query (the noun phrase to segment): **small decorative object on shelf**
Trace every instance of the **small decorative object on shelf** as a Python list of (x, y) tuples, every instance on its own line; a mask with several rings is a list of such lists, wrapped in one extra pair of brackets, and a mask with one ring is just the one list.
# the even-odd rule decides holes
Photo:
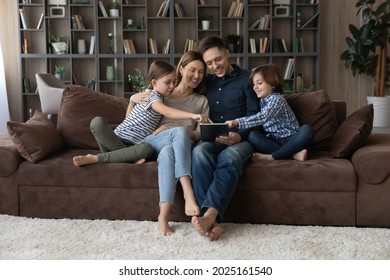
[(84, 39), (78, 39), (78, 44), (77, 46), (79, 55), (80, 54), (85, 54), (86, 52), (86, 43)]
[(52, 6), (49, 9), (49, 13), (51, 17), (65, 17), (65, 8), (59, 6), (63, 6), (67, 5), (66, 0), (49, 0), (48, 2), (49, 6)]
[(114, 0), (110, 5), (109, 9), (109, 13), (110, 17), (119, 17), (119, 4)]
[(109, 44), (109, 48), (108, 53), (110, 54), (114, 54), (113, 47), (113, 33), (108, 33)]
[(50, 39), (52, 48), (54, 54), (63, 54), (67, 53), (68, 44), (67, 43), (62, 36), (58, 35), (50, 35)]
[(301, 12), (298, 10), (297, 9), (296, 16), (296, 28), (301, 28)]
[(114, 67), (112, 66), (107, 66), (106, 69), (106, 79), (110, 81), (114, 80)]
[(290, 2), (290, 0), (274, 0), (274, 16), (286, 17), (289, 16), (290, 12), (290, 6), (289, 8)]
[(127, 19), (127, 25), (124, 27), (127, 29), (137, 29), (137, 26), (133, 23), (133, 19)]
[(55, 65), (54, 74), (57, 79), (62, 80), (62, 76), (65, 70), (66, 69), (62, 66)]
[(205, 30), (209, 30), (210, 26), (210, 22), (211, 22), (213, 16), (210, 12), (204, 11), (200, 14), (199, 18), (201, 21), (202, 25), (202, 29)]

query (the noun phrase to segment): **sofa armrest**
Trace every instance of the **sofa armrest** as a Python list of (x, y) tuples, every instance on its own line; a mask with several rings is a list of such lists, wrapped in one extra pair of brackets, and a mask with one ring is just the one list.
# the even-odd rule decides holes
[(1, 160), (0, 169), (0, 177), (8, 177), (12, 175), (18, 168), (20, 163), (24, 160), (20, 155), (9, 136), (7, 135), (1, 135), (0, 138), (0, 162)]
[(369, 138), (367, 144), (365, 145), (354, 153), (351, 159), (358, 177), (367, 183), (372, 184), (378, 184), (384, 181), (388, 177), (390, 176), (390, 134), (372, 134)]

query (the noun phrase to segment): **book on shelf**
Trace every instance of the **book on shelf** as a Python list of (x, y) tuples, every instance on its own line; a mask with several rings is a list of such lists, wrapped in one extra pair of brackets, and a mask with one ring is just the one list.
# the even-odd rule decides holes
[(183, 5), (182, 2), (177, 2), (179, 3), (175, 3), (174, 5), (177, 17), (182, 18), (182, 17), (186, 17), (187, 16)]
[(159, 53), (158, 52), (156, 40), (152, 38), (149, 38), (149, 47), (150, 53), (155, 54)]
[(265, 38), (260, 38), (259, 41), (259, 52), (262, 53), (267, 53), (269, 50), (269, 38), (267, 37), (263, 37)]
[(237, 0), (232, 2), (228, 12), (227, 17), (242, 17), (243, 12), (244, 8), (244, 3), (239, 0)]
[(90, 41), (89, 55), (90, 54), (94, 54), (95, 44), (95, 35), (92, 35)]
[(74, 16), (76, 23), (77, 30), (85, 30), (85, 27), (83, 19), (81, 15), (77, 14), (74, 15)]
[(24, 11), (24, 8), (19, 8), (19, 12), (22, 24), (22, 28), (25, 29), (29, 28), (27, 26), (27, 24), (26, 19)]
[(191, 50), (196, 50), (197, 48), (197, 44), (196, 40), (189, 38), (187, 38), (185, 42), (183, 53), (184, 51), (184, 53)]
[(284, 74), (284, 79), (291, 79), (293, 77), (294, 69), (294, 58), (289, 58), (286, 64)]
[(278, 38), (274, 38), (272, 41), (272, 51), (275, 53), (282, 53), (287, 52), (287, 47), (284, 41), (284, 44), (283, 41), (285, 39)]
[(40, 29), (42, 25), (44, 17), (44, 13), (41, 13), (41, 15), (37, 24), (36, 29)]
[(164, 0), (161, 5), (156, 15), (156, 17), (166, 17), (170, 14), (168, 14), (170, 6), (170, 0)]
[(307, 21), (302, 24), (301, 28), (305, 28), (308, 27), (309, 24), (313, 23), (318, 16), (319, 16), (319, 12), (316, 13), (314, 13)]
[(297, 38), (295, 40), (294, 52), (304, 52), (303, 38), (301, 37)]
[(249, 41), (250, 45), (249, 43), (250, 47), (250, 53), (255, 53), (257, 52), (255, 38), (250, 38)]
[(206, 5), (205, 0), (199, 0), (199, 4), (202, 6), (205, 6)]
[(170, 40), (169, 38), (167, 39), (166, 40), (163, 47), (163, 54), (169, 54), (170, 46)]
[(268, 29), (270, 24), (270, 18), (269, 14), (265, 14), (265, 15), (261, 17), (252, 23), (253, 24), (248, 27), (249, 30), (260, 29)]
[(104, 17), (108, 17), (107, 11), (106, 10), (102, 1), (99, 1), (99, 6), (101, 13), (103, 16)]
[(124, 44), (125, 54), (136, 54), (135, 44), (134, 43), (133, 39), (124, 39)]
[(30, 82), (29, 78), (23, 78), (23, 89), (25, 93), (30, 93), (31, 91)]

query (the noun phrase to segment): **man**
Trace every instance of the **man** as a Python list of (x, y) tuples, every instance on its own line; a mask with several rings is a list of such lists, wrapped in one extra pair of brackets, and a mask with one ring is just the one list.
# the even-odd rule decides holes
[[(208, 234), (210, 240), (217, 240), (224, 231), (219, 224), (235, 191), (244, 167), (250, 161), (253, 149), (245, 140), (248, 133), (238, 131), (230, 131), (228, 136), (217, 137), (215, 142), (200, 142), (192, 151), (192, 179), (195, 195), (201, 210), (201, 216), (192, 218), (192, 222), (197, 232), (201, 235)], [(241, 69), (238, 65), (230, 64), (230, 54), (225, 41), (218, 37), (207, 37), (201, 41), (198, 48), (210, 72), (206, 78), (206, 95), (210, 108), (210, 119), (216, 123), (223, 123), (228, 120), (255, 114), (258, 110), (258, 100), (249, 83), (250, 70)]]

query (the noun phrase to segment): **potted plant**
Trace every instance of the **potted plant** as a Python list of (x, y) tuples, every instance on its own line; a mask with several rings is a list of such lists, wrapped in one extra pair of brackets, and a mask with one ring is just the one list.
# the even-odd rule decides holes
[(239, 45), (241, 36), (236, 34), (230, 34), (226, 36), (226, 40), (228, 44), (229, 50), (232, 53), (237, 53), (239, 49)]
[(145, 78), (142, 73), (140, 69), (136, 68), (134, 73), (128, 74), (128, 82), (130, 87), (130, 91), (135, 92), (141, 92), (148, 88), (149, 84), (149, 82)]
[(59, 35), (50, 35), (50, 40), (52, 48), (53, 53), (56, 54), (64, 54), (67, 52), (68, 46), (68, 45), (63, 36)]
[[(354, 76), (357, 74), (365, 74), (374, 78), (376, 83), (373, 96), (367, 96), (368, 102), (373, 104), (374, 108), (374, 126), (390, 126), (390, 97), (385, 97), (385, 88), (390, 88), (390, 59), (387, 54), (387, 50), (390, 39), (390, 0), (377, 5), (375, 0), (357, 0), (356, 7), (358, 10), (357, 14), (362, 16), (362, 24), (360, 27), (350, 24), (349, 27), (352, 37), (346, 37), (348, 49), (341, 54), (340, 58), (345, 61), (346, 69), (350, 68)], [(384, 110), (385, 114), (383, 118), (378, 114)]]
[(210, 23), (212, 19), (213, 15), (210, 12), (206, 11), (202, 11), (204, 12), (200, 13), (199, 19), (201, 20), (202, 25), (202, 29), (204, 30), (208, 30), (210, 27)]
[(119, 9), (120, 7), (118, 3), (114, 1), (110, 4), (109, 9), (110, 18), (111, 17), (119, 17)]
[(62, 74), (63, 74), (65, 70), (66, 69), (62, 66), (55, 65), (54, 72), (54, 74), (57, 79), (62, 80)]

